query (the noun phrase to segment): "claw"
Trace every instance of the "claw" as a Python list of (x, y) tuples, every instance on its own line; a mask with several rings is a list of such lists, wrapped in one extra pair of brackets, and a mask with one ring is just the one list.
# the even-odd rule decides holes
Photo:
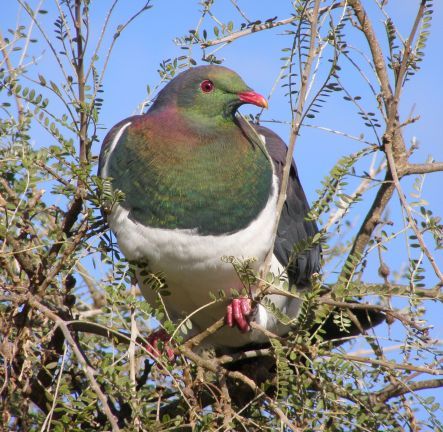
[[(175, 357), (174, 351), (170, 343), (170, 337), (168, 333), (163, 329), (159, 329), (150, 334), (147, 339), (148, 344), (147, 346), (147, 350), (156, 360), (161, 354), (161, 350), (166, 354), (169, 361), (173, 361)], [(163, 342), (162, 350), (159, 347), (159, 341)]]
[(225, 319), (226, 324), (230, 327), (237, 326), (241, 332), (245, 333), (250, 330), (249, 320), (248, 318), (252, 311), (251, 303), (251, 299), (247, 298), (238, 298), (233, 300), (227, 307)]

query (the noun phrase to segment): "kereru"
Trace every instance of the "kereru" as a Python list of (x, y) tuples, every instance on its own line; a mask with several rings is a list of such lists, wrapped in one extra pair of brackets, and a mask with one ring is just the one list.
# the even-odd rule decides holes
[[(283, 335), (291, 330), (262, 305), (252, 306), (249, 298), (232, 298), (231, 291), (241, 292), (243, 286), (232, 264), (222, 257), (254, 258), (253, 268), (258, 271), (272, 246), (277, 197), (287, 150), (286, 145), (276, 134), (267, 128), (248, 123), (237, 115), (238, 108), (245, 103), (267, 108), (267, 100), (247, 86), (238, 74), (225, 67), (211, 65), (192, 68), (178, 75), (163, 88), (146, 114), (127, 118), (113, 127), (105, 138), (100, 155), (99, 175), (104, 178), (110, 177), (113, 190), (124, 192), (124, 199), (113, 206), (106, 219), (116, 237), (120, 248), (128, 260), (142, 263), (137, 277), (141, 291), (148, 302), (153, 303), (159, 294), (147, 282), (142, 270), (147, 266), (151, 272), (162, 275), (171, 294), (162, 298), (170, 317), (176, 321), (191, 315), (194, 333), (204, 330), (225, 314), (227, 324), (206, 341), (219, 349), (227, 351), (248, 345), (266, 342), (267, 337), (261, 330), (250, 329), (249, 322), (253, 320), (274, 334)], [(304, 219), (309, 209), (294, 162), (291, 168), (286, 200), (281, 217), (274, 246), (271, 270), (275, 275), (285, 271), (290, 284), (302, 289), (309, 287), (311, 274), (320, 270), (320, 247), (316, 245), (292, 259), (294, 245), (315, 235), (317, 228), (315, 222)], [(300, 299), (277, 295), (269, 295), (271, 302), (290, 318), (296, 318), (301, 305)], [(225, 292), (227, 300), (208, 305), (220, 292)]]

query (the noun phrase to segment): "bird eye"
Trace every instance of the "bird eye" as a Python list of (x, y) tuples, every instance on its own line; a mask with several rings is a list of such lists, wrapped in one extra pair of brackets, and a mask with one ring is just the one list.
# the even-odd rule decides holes
[(209, 92), (213, 91), (214, 87), (214, 85), (212, 81), (208, 80), (204, 80), (200, 85), (201, 90), (205, 93), (209, 93)]

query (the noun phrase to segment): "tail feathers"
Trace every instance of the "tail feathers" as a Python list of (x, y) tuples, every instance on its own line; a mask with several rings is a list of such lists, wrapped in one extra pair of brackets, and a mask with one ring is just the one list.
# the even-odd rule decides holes
[[(384, 321), (386, 317), (383, 313), (377, 311), (361, 309), (352, 309), (353, 319), (350, 326), (345, 328), (334, 321), (335, 315), (332, 312), (323, 324), (313, 326), (310, 330), (311, 335), (321, 335), (323, 341), (331, 341), (334, 348), (348, 341), (350, 337), (359, 335), (367, 330), (376, 326)], [(250, 378), (259, 386), (268, 380), (271, 381), (275, 377), (276, 367), (275, 358), (271, 355), (240, 359), (225, 365), (225, 368), (231, 371), (239, 371)], [(232, 401), (239, 407), (245, 407), (256, 395), (247, 384), (229, 378), (227, 382)], [(237, 352), (263, 348), (268, 348), (269, 344), (254, 345), (240, 348)], [(266, 393), (272, 397), (276, 388), (272, 385), (267, 388)], [(305, 365), (306, 360), (304, 357), (298, 360)]]
[[(332, 341), (334, 345), (338, 346), (347, 341), (349, 337), (356, 336), (376, 326), (385, 321), (386, 315), (378, 311), (360, 309), (351, 309), (352, 316), (351, 325), (346, 327), (345, 328), (336, 321), (335, 313), (333, 313), (327, 318), (325, 322), (320, 325), (322, 332), (321, 332), (323, 340)], [(318, 333), (319, 325), (312, 327), (311, 334)]]

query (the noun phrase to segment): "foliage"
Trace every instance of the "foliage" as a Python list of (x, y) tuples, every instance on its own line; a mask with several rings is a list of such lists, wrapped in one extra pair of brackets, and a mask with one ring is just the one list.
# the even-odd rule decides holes
[[(0, 329), (0, 389), (3, 430), (115, 430), (331, 430), (442, 430), (442, 411), (436, 398), (422, 396), (420, 390), (443, 388), (440, 349), (430, 335), (429, 302), (441, 303), (443, 278), (436, 257), (442, 246), (443, 224), (422, 197), (425, 175), (443, 170), (443, 164), (431, 159), (417, 165), (408, 161), (415, 148), (406, 146), (401, 130), (418, 119), (399, 116), (400, 95), (420, 71), (430, 30), (432, 1), (417, 1), (417, 14), (406, 39), (402, 37), (384, 2), (375, 1), (370, 16), (360, 0), (336, 1), (298, 0), (288, 4), (288, 19), (273, 17), (250, 20), (235, 0), (231, 18), (225, 22), (216, 16), (214, 0), (201, 1), (201, 17), (196, 27), (175, 41), (185, 54), (160, 63), (158, 84), (149, 88), (143, 111), (161, 84), (197, 62), (223, 63), (217, 52), (224, 46), (260, 32), (274, 38), (272, 29), (278, 28), (287, 42), (281, 61), (281, 69), (269, 97), (280, 87), (290, 103), (289, 163), (296, 142), (304, 145), (299, 133), (308, 127), (321, 128), (321, 113), (326, 107), (351, 106), (368, 137), (330, 129), (329, 133), (356, 140), (362, 147), (339, 159), (324, 180), (308, 217), (323, 222), (321, 234), (294, 248), (294, 256), (322, 241), (325, 265), (324, 275), (315, 275), (311, 290), (301, 293), (290, 287), (281, 275), (256, 275), (241, 257), (225, 257), (235, 268), (247, 292), (259, 282), (265, 291), (304, 297), (303, 308), (292, 333), (285, 338), (270, 337), (269, 347), (228, 356), (196, 349), (206, 332), (188, 339), (192, 321), (171, 322), (161, 300), (168, 292), (162, 275), (141, 271), (159, 293), (157, 304), (146, 304), (134, 284), (134, 267), (123, 259), (102, 217), (123, 196), (112, 192), (108, 181), (95, 177), (97, 158), (90, 150), (102, 134), (101, 109), (106, 102), (102, 84), (115, 44), (135, 19), (150, 21), (150, 1), (131, 11), (128, 20), (111, 31), (110, 18), (118, 1), (111, 3), (101, 31), (93, 41), (90, 17), (97, 3), (89, 0), (56, 0), (50, 11), (17, 0), (17, 7), (33, 24), (0, 30), (0, 173)], [(325, 340), (324, 323), (332, 319), (345, 335), (361, 310), (384, 312), (387, 323), (376, 330), (334, 341)], [(172, 365), (164, 356), (153, 366), (145, 337), (158, 324), (174, 337), (177, 359)], [(406, 232), (408, 268), (391, 271), (385, 261), (394, 251), (390, 242)], [(44, 76), (34, 54), (49, 56), (55, 62), (54, 75)], [(404, 215), (388, 220), (388, 203), (398, 195)], [(360, 97), (347, 82), (348, 73), (360, 77), (366, 89)], [(368, 262), (376, 262), (381, 280), (366, 283)], [(290, 320), (265, 298), (262, 303), (283, 322)], [(414, 176), (410, 203), (406, 199), (404, 177)], [(366, 342), (366, 352), (348, 353), (356, 339)], [(47, 131), (47, 142), (34, 144), (36, 130)], [(365, 211), (360, 228), (352, 225), (352, 214)], [(382, 15), (385, 27), (379, 32), (374, 21)], [(217, 317), (209, 332), (223, 325), (222, 317)], [(226, 292), (207, 302), (224, 300)], [(393, 338), (390, 328), (401, 328)], [(379, 166), (372, 163), (379, 154)]]

